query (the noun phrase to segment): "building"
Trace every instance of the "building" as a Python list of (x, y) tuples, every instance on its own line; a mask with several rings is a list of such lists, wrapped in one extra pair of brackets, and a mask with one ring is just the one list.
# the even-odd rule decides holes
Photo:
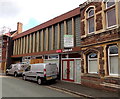
[(120, 74), (119, 76), (120, 70), (120, 50), (120, 13), (118, 10), (120, 7), (120, 1), (118, 2), (109, 2), (109, 0), (105, 2), (86, 2), (80, 5), (80, 7), (74, 9), (66, 13), (39, 25), (24, 32), (19, 32), (15, 37), (14, 35), (12, 39), (14, 44), (13, 49), (13, 54), (11, 57), (12, 63), (23, 62), (35, 63), (48, 62), (53, 62), (57, 63), (59, 72), (59, 79), (70, 82), (77, 83), (87, 86), (102, 89), (108, 90), (115, 91), (120, 87)]
[[(36, 60), (32, 63), (45, 62), (53, 62), (57, 63), (60, 75), (59, 76), (61, 79), (74, 82), (77, 82), (77, 79), (74, 78), (75, 71), (77, 71), (74, 66), (80, 66), (80, 43), (80, 11), (79, 7), (74, 9), (73, 10), (66, 13), (55, 18), (37, 26), (19, 34), (13, 37), (14, 42), (14, 46), (13, 55), (12, 57), (13, 63), (20, 62), (29, 62), (32, 60)], [(64, 40), (65, 38), (67, 43), (64, 43)], [(79, 78), (81, 77), (77, 77), (75, 78)], [(40, 60), (41, 58), (41, 62)]]
[[(13, 43), (9, 43), (12, 41), (10, 36), (16, 32), (17, 31), (13, 31), (11, 32), (5, 33), (1, 35), (0, 36), (0, 71), (1, 69), (4, 73), (6, 69), (6, 65), (8, 65), (7, 62), (8, 64), (8, 60), (12, 59), (10, 58), (12, 54), (10, 54), (12, 52), (11, 45)], [(10, 51), (11, 49), (11, 52)], [(10, 64), (9, 63), (9, 65), (10, 65)]]
[(7, 59), (8, 55), (7, 57), (8, 46), (9, 36), (5, 35), (1, 35), (0, 38), (0, 68), (3, 72), (6, 68)]
[(82, 84), (87, 86), (94, 87), (98, 88), (103, 89), (109, 90), (116, 91), (117, 88), (120, 88), (120, 63), (118, 66), (120, 59), (118, 58), (120, 54), (118, 55), (119, 52), (117, 51), (120, 51), (119, 45), (120, 41), (120, 17), (119, 15), (120, 11), (118, 11), (120, 7), (120, 1), (118, 2), (112, 2), (109, 0), (105, 1), (107, 2), (85, 2), (84, 4), (80, 5), (81, 25), (81, 66), (82, 70), (81, 81)]

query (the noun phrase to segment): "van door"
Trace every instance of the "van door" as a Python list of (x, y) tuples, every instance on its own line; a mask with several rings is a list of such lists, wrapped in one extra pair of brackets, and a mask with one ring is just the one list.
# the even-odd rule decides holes
[(25, 73), (26, 79), (32, 80), (31, 79), (31, 72), (32, 74), (31, 70), (31, 66), (28, 66), (25, 71)]

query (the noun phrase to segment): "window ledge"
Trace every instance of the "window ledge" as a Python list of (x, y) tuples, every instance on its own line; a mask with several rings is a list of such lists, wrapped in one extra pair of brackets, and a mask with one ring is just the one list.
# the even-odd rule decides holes
[(104, 30), (106, 31), (112, 30), (118, 28), (118, 25), (113, 25), (115, 26), (108, 27)]
[(100, 76), (97, 74), (93, 74), (87, 73), (89, 74), (85, 74), (82, 76), (90, 77), (99, 78), (100, 80)]

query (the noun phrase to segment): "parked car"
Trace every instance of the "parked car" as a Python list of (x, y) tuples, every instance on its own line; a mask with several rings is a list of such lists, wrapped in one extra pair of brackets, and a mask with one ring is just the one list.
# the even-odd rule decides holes
[(10, 66), (6, 71), (6, 75), (14, 75), (16, 77), (21, 75), (21, 77), (24, 70), (25, 72), (25, 69), (30, 65), (23, 63), (19, 63), (15, 64), (11, 64)]
[(44, 83), (48, 81), (56, 81), (58, 72), (57, 65), (56, 63), (38, 63), (36, 64), (30, 64), (29, 67), (26, 68), (25, 72), (23, 72), (23, 80), (27, 80), (25, 79), (30, 80), (37, 81), (37, 82), (39, 85)]

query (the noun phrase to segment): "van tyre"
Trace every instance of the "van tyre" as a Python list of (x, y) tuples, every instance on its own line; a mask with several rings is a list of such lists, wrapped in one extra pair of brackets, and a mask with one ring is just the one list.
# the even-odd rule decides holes
[(26, 76), (24, 74), (23, 76), (23, 80), (26, 80)]
[(15, 72), (14, 75), (16, 77), (19, 75)]
[(40, 86), (42, 83), (42, 82), (41, 78), (39, 78), (38, 77), (37, 82)]
[(8, 76), (8, 71), (6, 71), (6, 76)]

